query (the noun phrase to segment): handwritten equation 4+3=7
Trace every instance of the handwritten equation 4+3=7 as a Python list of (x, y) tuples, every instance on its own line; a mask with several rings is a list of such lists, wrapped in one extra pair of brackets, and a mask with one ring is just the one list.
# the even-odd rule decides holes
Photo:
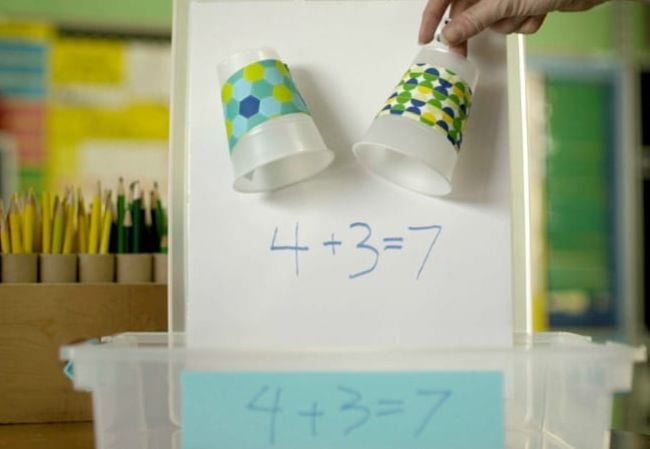
[(337, 408), (328, 410), (317, 401), (305, 401), (306, 408), (288, 407), (283, 403), (283, 387), (272, 388), (267, 385), (263, 385), (246, 405), (247, 411), (268, 414), (268, 441), (272, 446), (280, 433), (278, 422), (279, 417), (284, 417), (285, 423), (289, 422), (295, 425), (297, 420), (304, 420), (306, 432), (312, 437), (319, 437), (319, 422), (331, 414), (345, 414), (347, 421), (340, 429), (340, 436), (346, 437), (368, 425), (373, 418), (384, 421), (382, 418), (398, 415), (406, 415), (409, 420), (413, 417), (412, 437), (419, 438), (423, 435), (436, 414), (452, 395), (452, 391), (444, 389), (431, 389), (419, 388), (414, 391), (417, 401), (424, 401), (418, 409), (423, 411), (422, 415), (412, 417), (406, 407), (407, 403), (403, 398), (380, 398), (374, 401), (369, 401), (364, 398), (362, 391), (349, 386), (341, 385), (337, 387), (338, 393), (342, 395), (342, 399)]
[[(348, 274), (349, 279), (355, 279), (372, 273), (377, 268), (381, 253), (392, 251), (402, 251), (404, 247), (405, 236), (389, 236), (379, 239), (373, 238), (372, 228), (367, 222), (354, 222), (349, 225), (349, 229), (354, 230), (359, 235), (354, 243), (354, 250), (363, 252), (367, 254), (369, 261), (367, 265), (358, 271)], [(300, 224), (296, 222), (293, 238), (293, 244), (278, 244), (279, 227), (275, 227), (270, 246), (270, 251), (290, 251), (294, 253), (295, 274), (299, 277), (300, 269), (299, 253), (310, 251), (311, 247), (300, 242), (299, 234)], [(416, 273), (416, 279), (420, 279), (434, 247), (442, 230), (442, 225), (427, 225), (423, 226), (407, 226), (408, 233), (426, 233), (429, 237), (426, 241), (424, 254)], [(333, 256), (337, 256), (337, 249), (344, 245), (344, 241), (337, 239), (335, 233), (332, 233), (329, 238), (321, 242), (321, 246), (330, 251)]]

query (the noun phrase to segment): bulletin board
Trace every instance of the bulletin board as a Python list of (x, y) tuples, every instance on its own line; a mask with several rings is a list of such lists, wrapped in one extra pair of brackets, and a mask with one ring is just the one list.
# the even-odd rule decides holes
[[(417, 52), (416, 38), (423, 0), (318, 1), (204, 1), (176, 2), (171, 180), (175, 186), (172, 193), (171, 329), (185, 328), (190, 346), (243, 348), (312, 347), (390, 347), (509, 346), (512, 338), (513, 282), (512, 222), (519, 227), (521, 208), (512, 206), (511, 182), (519, 189), (524, 158), (510, 154), (521, 151), (522, 117), (509, 123), (513, 89), (519, 102), (522, 84), (512, 85), (511, 71), (521, 69), (520, 53), (508, 51), (505, 37), (487, 32), (470, 42), (470, 59), (481, 71), (470, 120), (454, 177), (452, 195), (439, 199), (412, 193), (367, 173), (354, 159), (350, 148), (361, 136)], [(236, 52), (262, 46), (273, 47), (287, 63), (321, 133), (336, 159), (326, 171), (305, 182), (267, 194), (241, 194), (234, 190), (219, 94), (218, 62)]]

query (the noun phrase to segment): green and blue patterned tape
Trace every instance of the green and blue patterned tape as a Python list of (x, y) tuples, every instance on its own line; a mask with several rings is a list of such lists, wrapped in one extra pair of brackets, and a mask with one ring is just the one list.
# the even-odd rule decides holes
[(249, 64), (236, 72), (222, 85), (221, 96), (229, 147), (231, 153), (241, 138), (254, 128), (274, 118), (293, 113), (303, 113), (309, 115), (309, 111), (292, 78), (287, 65), (276, 59), (267, 59)]
[(463, 136), (463, 130), (471, 108), (472, 92), (470, 86), (453, 71), (442, 67), (437, 67), (424, 63), (415, 63), (407, 70), (394, 92), (388, 99), (378, 116), (389, 115), (398, 115), (412, 119), (431, 127), (442, 133), (458, 151), (461, 147)]

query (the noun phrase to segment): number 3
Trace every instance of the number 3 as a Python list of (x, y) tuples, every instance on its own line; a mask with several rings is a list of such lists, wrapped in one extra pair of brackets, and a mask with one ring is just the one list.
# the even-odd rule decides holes
[(371, 227), (367, 223), (361, 222), (356, 222), (349, 225), (350, 229), (360, 227), (366, 229), (367, 233), (365, 237), (358, 243), (355, 248), (368, 250), (374, 254), (374, 260), (371, 266), (366, 269), (353, 274), (348, 275), (350, 279), (352, 279), (368, 274), (373, 271), (376, 267), (378, 262), (379, 256), (379, 252), (374, 246), (367, 244), (372, 234)]

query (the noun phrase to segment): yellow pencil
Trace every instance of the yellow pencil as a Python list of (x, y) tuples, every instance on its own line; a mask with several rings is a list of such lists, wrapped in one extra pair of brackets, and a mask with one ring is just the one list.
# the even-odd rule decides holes
[(23, 254), (20, 217), (18, 202), (18, 198), (15, 194), (10, 207), (9, 216), (9, 230), (11, 241), (11, 248), (13, 254)]
[(34, 252), (37, 253), (42, 252), (42, 209), (39, 205), (38, 200), (36, 196), (34, 196), (35, 208), (34, 236)]
[(93, 200), (91, 211), (91, 215), (89, 235), (88, 254), (96, 254), (98, 250), (101, 222), (100, 224), (101, 216), (101, 185), (98, 181), (97, 191)]
[(46, 191), (42, 191), (42, 252), (45, 253), (51, 253), (51, 245), (52, 217), (50, 201), (50, 194)]
[(23, 248), (24, 252), (30, 254), (34, 252), (35, 221), (35, 217), (36, 213), (35, 208), (36, 206), (33, 191), (30, 189), (24, 205), (22, 221), (22, 225)]
[(88, 250), (88, 222), (85, 210), (85, 205), (83, 197), (80, 191), (78, 193), (77, 224), (78, 246), (78, 251), (81, 253), (86, 253)]
[(112, 221), (111, 193), (110, 190), (106, 196), (103, 219), (101, 228), (102, 232), (101, 235), (101, 239), (99, 251), (100, 254), (108, 254)]
[(53, 222), (52, 241), (52, 254), (60, 254), (62, 250), (64, 233), (64, 214), (63, 207), (62, 203), (55, 199), (55, 210)]
[(73, 250), (74, 234), (74, 211), (73, 200), (74, 202), (72, 191), (70, 191), (66, 199), (65, 206), (65, 222), (63, 246), (62, 253), (65, 254), (71, 254)]
[(56, 202), (58, 202), (59, 201), (58, 194), (55, 193), (49, 197), (50, 214), (51, 220), (55, 216), (56, 208)]
[(9, 232), (7, 218), (3, 211), (0, 217), (0, 249), (3, 254), (7, 254), (11, 253), (11, 248), (9, 236)]
[(6, 214), (4, 202), (2, 198), (0, 198), (0, 222), (4, 221), (6, 216)]

